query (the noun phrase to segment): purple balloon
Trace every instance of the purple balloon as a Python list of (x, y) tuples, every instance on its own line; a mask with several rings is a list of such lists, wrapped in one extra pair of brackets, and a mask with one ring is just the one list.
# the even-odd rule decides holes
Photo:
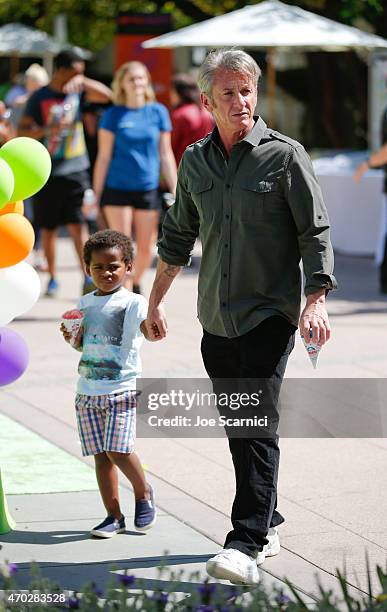
[(19, 334), (12, 330), (4, 327), (0, 328), (0, 387), (11, 383), (19, 378), (23, 374), (27, 367), (29, 359), (29, 351), (27, 345), (24, 340)]

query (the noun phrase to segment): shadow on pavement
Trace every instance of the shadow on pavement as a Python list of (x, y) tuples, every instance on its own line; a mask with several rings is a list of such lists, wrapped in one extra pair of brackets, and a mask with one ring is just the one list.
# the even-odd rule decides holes
[[(335, 269), (334, 273), (338, 283), (338, 289), (329, 293), (329, 301), (334, 300), (341, 300), (355, 302), (356, 306), (353, 310), (349, 308), (344, 314), (364, 314), (370, 312), (383, 312), (383, 308), (382, 304), (386, 304), (387, 309), (387, 295), (384, 295), (379, 292), (379, 271), (373, 258), (369, 257), (352, 256), (339, 254), (335, 253)], [(361, 302), (380, 302), (369, 308), (362, 308)]]
[(355, 315), (372, 314), (387, 314), (387, 300), (385, 307), (374, 307), (370, 306), (369, 308), (357, 308), (345, 310), (335, 313), (330, 313), (329, 317), (331, 319)]
[[(117, 581), (117, 586), (120, 587), (119, 574), (126, 572), (128, 574), (135, 570), (141, 569), (160, 568), (162, 564), (168, 567), (205, 563), (214, 553), (203, 555), (171, 555), (137, 558), (130, 558), (122, 560), (111, 560), (89, 563), (85, 562), (81, 563), (38, 562), (40, 577), (47, 579), (59, 585), (63, 590), (80, 591), (86, 583), (94, 582), (99, 589), (104, 589)], [(172, 583), (174, 592), (190, 594), (196, 591), (199, 583), (190, 580), (197, 571), (195, 567), (191, 571), (186, 570), (187, 580), (182, 580), (182, 576), (177, 568), (175, 575), (168, 580), (162, 572), (155, 578), (142, 577), (136, 570), (136, 580), (132, 590), (144, 589), (149, 590), (163, 590), (170, 589)], [(17, 563), (18, 572), (15, 576), (18, 588), (25, 589), (32, 580), (36, 578), (36, 573), (31, 573), (31, 563)], [(226, 585), (219, 585), (220, 588), (225, 588), (229, 593), (230, 587)]]
[[(56, 545), (85, 540), (101, 541), (101, 538), (94, 537), (90, 537), (90, 532), (76, 529), (63, 531), (64, 530), (51, 531), (28, 531), (14, 530), (7, 534), (0, 536), (0, 542), (6, 544), (8, 543), (21, 544)], [(134, 531), (126, 530), (122, 535), (138, 536), (142, 537), (147, 534)]]

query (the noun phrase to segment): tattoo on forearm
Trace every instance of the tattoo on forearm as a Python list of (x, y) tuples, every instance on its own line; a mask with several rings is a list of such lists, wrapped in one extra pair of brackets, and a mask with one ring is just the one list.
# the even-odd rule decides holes
[(173, 278), (178, 274), (181, 268), (182, 267), (178, 266), (168, 265), (164, 272), (168, 277)]

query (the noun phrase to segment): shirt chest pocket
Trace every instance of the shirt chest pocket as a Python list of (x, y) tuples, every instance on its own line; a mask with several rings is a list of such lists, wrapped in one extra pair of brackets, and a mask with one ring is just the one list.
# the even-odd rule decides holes
[(286, 203), (281, 195), (279, 183), (275, 181), (258, 181), (254, 178), (247, 178), (240, 184), (241, 194), (241, 218), (247, 221), (261, 220), (265, 214), (269, 214), (276, 211), (280, 213), (281, 209), (285, 209)]
[(193, 202), (194, 202), (199, 214), (201, 222), (213, 222), (215, 214), (215, 204), (213, 180), (210, 178), (204, 178), (202, 179), (196, 179), (191, 181), (189, 188)]

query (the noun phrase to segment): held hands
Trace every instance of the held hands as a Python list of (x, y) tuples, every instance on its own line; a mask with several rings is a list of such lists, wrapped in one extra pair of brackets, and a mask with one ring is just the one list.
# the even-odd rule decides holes
[(158, 341), (163, 339), (166, 337), (168, 330), (165, 312), (163, 306), (159, 305), (159, 306), (148, 310), (147, 318), (144, 322), (146, 333), (144, 334), (148, 340), (153, 341)]
[(325, 304), (325, 301), (312, 301), (314, 302), (307, 303), (301, 315), (299, 325), (299, 330), (301, 335), (307, 344), (311, 341), (322, 346), (330, 339), (331, 331), (329, 323), (328, 315)]

